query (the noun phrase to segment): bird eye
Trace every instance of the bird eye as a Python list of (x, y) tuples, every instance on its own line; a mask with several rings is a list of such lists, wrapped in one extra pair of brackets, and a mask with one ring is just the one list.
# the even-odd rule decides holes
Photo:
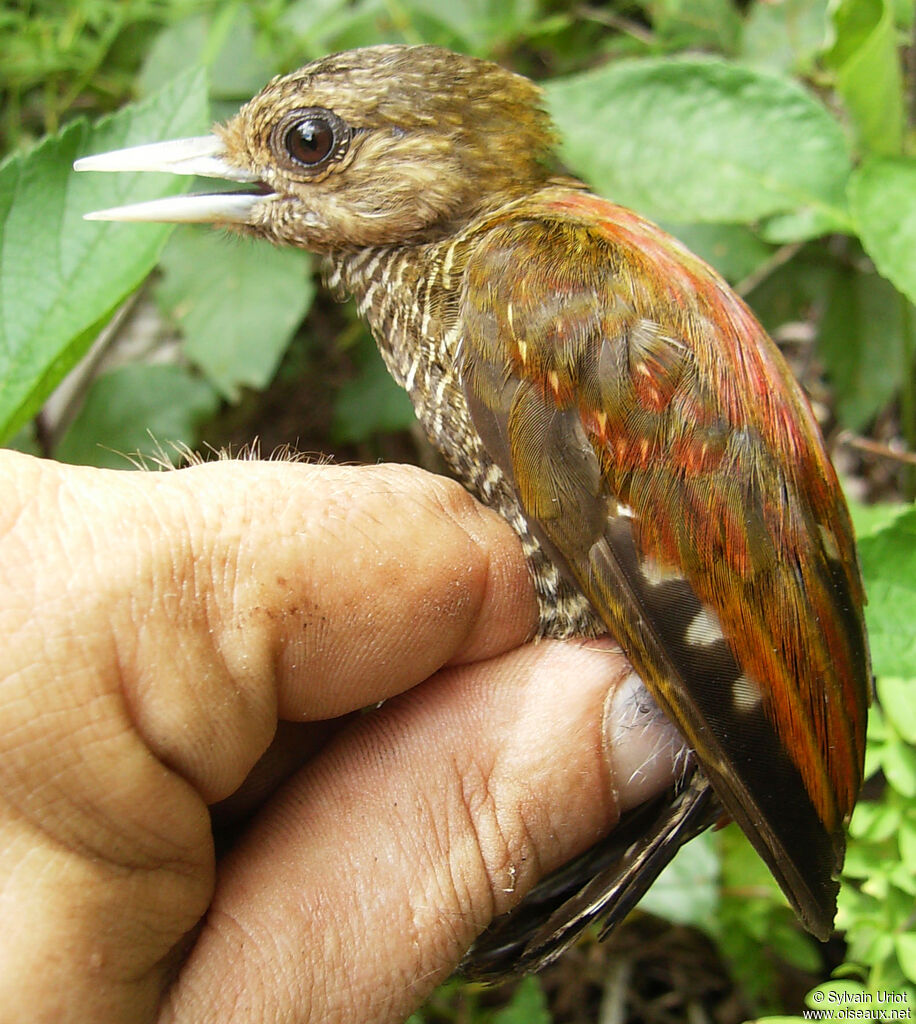
[(281, 150), (286, 162), (294, 168), (318, 168), (333, 158), (339, 159), (345, 153), (350, 136), (349, 127), (338, 117), (330, 111), (319, 108), (293, 111), (284, 118), (274, 131), (272, 140), (275, 150)]
[(332, 127), (323, 118), (311, 117), (298, 122), (291, 127), (285, 138), (285, 145), (288, 153), (297, 162), (310, 166), (316, 165), (326, 160), (332, 151), (335, 139)]

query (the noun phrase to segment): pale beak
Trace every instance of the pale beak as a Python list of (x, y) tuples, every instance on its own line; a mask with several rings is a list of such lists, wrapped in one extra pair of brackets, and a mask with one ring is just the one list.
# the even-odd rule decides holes
[[(242, 183), (257, 183), (259, 177), (226, 161), (224, 143), (215, 134), (138, 146), (81, 158), (74, 163), (74, 170), (82, 171), (126, 172), (151, 171), (204, 176)], [(245, 224), (252, 223), (257, 207), (272, 196), (261, 193), (224, 193), (169, 197), (87, 213), (84, 220), (187, 223)]]

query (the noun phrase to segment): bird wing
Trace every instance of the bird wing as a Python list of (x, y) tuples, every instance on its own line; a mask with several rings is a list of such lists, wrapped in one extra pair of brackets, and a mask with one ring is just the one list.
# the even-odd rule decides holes
[(534, 533), (566, 574), (577, 582), (660, 704), (694, 748), (719, 798), (759, 851), (810, 931), (825, 938), (832, 926), (845, 823), (861, 783), (869, 672), (862, 613), (864, 600), (847, 509), (808, 404), (763, 328), (717, 274), (661, 230), (620, 207), (573, 189), (555, 189), (490, 220), (466, 266), (461, 303), (461, 374), (471, 416), (492, 458), (511, 480)]

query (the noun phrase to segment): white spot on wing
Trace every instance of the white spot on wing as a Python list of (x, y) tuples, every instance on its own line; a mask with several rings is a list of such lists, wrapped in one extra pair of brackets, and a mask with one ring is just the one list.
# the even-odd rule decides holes
[(735, 709), (742, 713), (748, 713), (756, 711), (762, 703), (762, 694), (757, 684), (743, 673), (732, 683), (732, 698)]
[(818, 530), (824, 550), (828, 558), (834, 561), (840, 561), (840, 556), (836, 538), (832, 532), (822, 524), (818, 524)]
[(724, 637), (717, 615), (709, 608), (703, 607), (692, 619), (686, 631), (685, 638), (690, 645), (705, 646), (720, 642)]
[(664, 565), (651, 558), (645, 558), (640, 565), (640, 571), (646, 583), (650, 586), (657, 586), (672, 580), (680, 580), (684, 578), (682, 573), (673, 567)]

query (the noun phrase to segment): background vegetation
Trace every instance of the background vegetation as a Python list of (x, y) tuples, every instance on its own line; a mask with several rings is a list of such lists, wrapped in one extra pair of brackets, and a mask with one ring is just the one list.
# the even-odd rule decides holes
[(125, 467), (128, 454), (170, 458), (180, 445), (241, 445), (259, 437), (265, 454), (282, 444), (351, 459), (399, 458), (435, 464), (413, 431), (407, 399), (391, 384), (355, 314), (314, 287), (310, 257), (192, 229), (83, 223), (82, 212), (186, 188), (180, 179), (70, 174), (77, 155), (204, 131), (254, 93), (271, 75), (333, 50), (385, 41), (433, 42), (492, 58), (540, 80), (564, 138), (564, 160), (599, 191), (662, 222), (719, 268), (744, 295), (781, 346), (811, 395), (853, 504), (870, 602), (868, 614), (879, 698), (871, 716), (866, 793), (855, 814), (837, 924), (843, 935), (823, 947), (802, 934), (769, 877), (736, 828), (705, 836), (685, 849), (622, 932), (603, 947), (588, 939), (545, 975), (499, 991), (450, 982), (411, 1020), (542, 1024), (554, 1021), (732, 1021), (826, 1005), (823, 983), (852, 995), (892, 990), (916, 1003), (916, 513), (910, 504), (916, 492), (916, 180), (914, 0), (641, 0), (569, 5), (550, 0), (234, 0), (23, 0), (0, 7), (0, 147), (10, 155), (0, 169), (0, 442), (66, 461)]

